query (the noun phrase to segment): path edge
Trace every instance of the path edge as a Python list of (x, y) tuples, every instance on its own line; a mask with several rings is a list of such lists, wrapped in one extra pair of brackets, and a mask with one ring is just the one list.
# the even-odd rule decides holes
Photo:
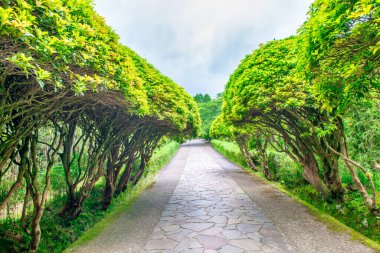
[(69, 253), (76, 250), (78, 248), (85, 245), (101, 234), (104, 231), (114, 222), (125, 212), (129, 210), (142, 194), (146, 190), (155, 184), (157, 178), (160, 172), (168, 166), (172, 160), (178, 153), (181, 146), (179, 147), (172, 156), (169, 161), (153, 174), (151, 176), (144, 179), (137, 184), (137, 189), (131, 191), (126, 199), (124, 204), (117, 207), (109, 213), (104, 218), (89, 229), (81, 236), (66, 248), (62, 253)]
[(349, 227), (335, 218), (331, 216), (326, 213), (303, 200), (286, 190), (280, 183), (272, 182), (255, 174), (255, 173), (235, 162), (230, 159), (217, 150), (211, 145), (209, 146), (230, 162), (236, 165), (239, 169), (243, 170), (247, 174), (255, 178), (268, 185), (272, 186), (276, 189), (282, 192), (291, 198), (298, 203), (306, 207), (309, 213), (320, 221), (327, 225), (328, 229), (334, 232), (338, 232), (346, 234), (352, 239), (350, 240), (357, 241), (374, 250), (380, 253), (380, 244), (360, 233)]

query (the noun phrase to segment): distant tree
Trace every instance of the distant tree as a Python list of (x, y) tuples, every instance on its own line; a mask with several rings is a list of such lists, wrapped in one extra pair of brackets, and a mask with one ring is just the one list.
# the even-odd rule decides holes
[(198, 103), (202, 103), (204, 98), (203, 94), (199, 93), (197, 93), (194, 97), (195, 101)]
[(204, 95), (199, 93), (194, 96), (194, 99), (197, 103), (200, 109), (201, 118), (202, 122), (201, 133), (201, 137), (205, 139), (210, 139), (209, 133), (211, 124), (221, 112), (222, 98), (219, 94), (218, 94), (216, 99), (212, 99), (208, 93), (204, 94)]
[(209, 94), (206, 93), (203, 97), (203, 102), (206, 103), (211, 101), (212, 100)]
[(212, 99), (209, 94), (205, 93), (206, 94), (197, 93), (194, 97), (195, 101), (198, 103), (206, 103), (211, 101)]

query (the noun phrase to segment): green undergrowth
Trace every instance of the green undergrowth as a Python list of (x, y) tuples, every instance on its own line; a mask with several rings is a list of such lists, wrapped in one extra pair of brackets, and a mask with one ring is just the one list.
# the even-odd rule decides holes
[[(325, 210), (318, 208), (313, 204), (304, 200), (299, 195), (295, 194), (279, 183), (275, 183), (278, 189), (285, 193), (299, 203), (307, 207), (312, 215), (327, 223), (330, 230), (338, 232), (343, 232), (350, 235), (353, 240), (357, 240), (370, 247), (374, 249), (378, 252), (380, 252), (380, 245), (376, 239), (370, 239), (371, 236), (365, 236), (365, 233), (359, 232), (352, 228), (352, 226), (348, 226), (346, 222), (342, 220), (331, 214)], [(370, 231), (369, 227), (366, 231)], [(262, 178), (260, 179), (267, 180)], [(378, 235), (378, 228), (377, 233)]]
[(241, 153), (237, 144), (225, 141), (217, 140), (212, 140), (211, 143), (214, 148), (215, 149), (220, 153), (227, 157), (230, 160), (247, 169), (249, 169), (242, 154)]
[[(254, 173), (267, 182), (273, 183), (281, 190), (299, 202), (307, 206), (314, 215), (330, 224), (331, 229), (345, 232), (351, 235), (352, 238), (360, 241), (380, 252), (380, 217), (370, 213), (364, 205), (361, 194), (352, 186), (351, 178), (348, 176), (346, 171), (341, 171), (343, 184), (346, 186), (347, 190), (344, 197), (344, 202), (339, 202), (332, 200), (325, 201), (320, 196), (316, 190), (303, 179), (302, 174), (302, 168), (293, 162), (285, 155), (269, 151), (273, 154), (270, 162), (277, 166), (277, 172), (278, 176), (276, 181), (267, 181), (262, 172)], [(217, 151), (232, 161), (251, 172), (240, 152), (239, 147), (235, 144), (230, 142), (218, 140), (212, 140), (211, 144)], [(375, 183), (379, 186), (379, 181)]]
[[(128, 209), (141, 193), (145, 189), (153, 183), (157, 172), (169, 162), (179, 149), (179, 143), (172, 141), (157, 149), (149, 162), (145, 176), (141, 179), (137, 185), (129, 187), (129, 190), (114, 199), (107, 211), (103, 211), (101, 207), (101, 200), (103, 192), (103, 185), (102, 181), (96, 185), (92, 191), (90, 196), (84, 204), (83, 211), (77, 219), (73, 220), (66, 220), (56, 215), (65, 203), (65, 197), (56, 197), (47, 204), (44, 215), (41, 221), (42, 238), (37, 252), (46, 253), (44, 252), (55, 253), (62, 252), (74, 242), (73, 247), (83, 244), (95, 237), (110, 223), (115, 220), (118, 216)], [(20, 227), (18, 219), (6, 219), (0, 226), (0, 253), (17, 252), (26, 252), (30, 238)]]

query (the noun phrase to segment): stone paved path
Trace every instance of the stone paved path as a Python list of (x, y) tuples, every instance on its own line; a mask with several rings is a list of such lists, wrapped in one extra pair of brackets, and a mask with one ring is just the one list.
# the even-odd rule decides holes
[(178, 252), (211, 253), (217, 252), (226, 253), (257, 252), (295, 252), (282, 235), (257, 207), (255, 203), (247, 196), (235, 182), (211, 156), (202, 149), (193, 149), (191, 154), (188, 158), (183, 174), (168, 204), (144, 249), (145, 253), (156, 253), (160, 252), (167, 253)]
[(132, 206), (91, 241), (69, 249), (64, 252), (87, 253), (109, 253), (200, 252), (205, 253), (226, 252), (230, 253), (249, 252), (276, 252), (325, 253), (347, 253), (351, 252), (370, 253), (376, 252), (350, 237), (347, 233), (333, 231), (323, 222), (311, 215), (308, 209), (258, 177), (247, 173), (215, 151), (208, 143), (197, 140), (183, 145), (175, 157), (159, 174), (154, 184), (143, 192)]

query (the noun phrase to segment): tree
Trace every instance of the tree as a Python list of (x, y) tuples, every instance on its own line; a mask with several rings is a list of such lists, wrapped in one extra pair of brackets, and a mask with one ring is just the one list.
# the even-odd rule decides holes
[[(311, 7), (308, 19), (300, 29), (300, 54), (299, 68), (307, 70), (302, 72), (312, 85), (313, 94), (322, 105), (322, 109), (326, 109), (332, 117), (339, 121), (343, 121), (343, 117), (348, 114), (358, 106), (363, 106), (362, 101), (368, 99), (378, 99), (379, 87), (379, 57), (380, 41), (379, 4), (375, 1), (360, 0), (350, 1), (326, 1), (316, 0)], [(326, 142), (327, 147), (334, 153), (341, 157), (349, 170), (355, 184), (364, 197), (366, 205), (372, 209), (376, 210), (376, 192), (370, 172), (362, 165), (350, 157), (346, 135), (343, 131), (343, 136), (340, 140), (340, 151)], [(372, 193), (371, 197), (357, 175), (356, 168), (360, 170), (367, 176)], [(323, 130), (320, 135), (325, 135)]]
[(306, 69), (306, 75), (313, 84), (314, 93), (317, 99), (322, 103), (323, 107), (337, 116), (342, 115), (352, 106), (361, 99), (371, 97), (373, 92), (378, 94), (380, 86), (378, 78), (379, 74), (380, 38), (379, 5), (378, 1), (358, 0), (347, 1), (339, 0), (315, 0), (310, 9), (308, 19), (300, 29), (300, 58), (299, 65), (301, 69)]
[(194, 97), (195, 101), (198, 103), (206, 103), (211, 101), (212, 100), (209, 94), (206, 93), (206, 94), (197, 93)]
[[(337, 156), (326, 147), (325, 140), (320, 138), (313, 126), (321, 126), (325, 123), (330, 121), (328, 114), (322, 111), (310, 92), (310, 88), (305, 81), (296, 75), (296, 38), (291, 37), (284, 40), (273, 41), (263, 45), (251, 55), (247, 56), (233, 74), (227, 84), (224, 96), (223, 113), (227, 121), (240, 128), (247, 124), (258, 126), (264, 135), (274, 134), (273, 140), (283, 139), (285, 144), (277, 142), (276, 148), (286, 153), (295, 161), (303, 165), (304, 169), (304, 178), (311, 184), (325, 197), (331, 195), (341, 199), (343, 191), (338, 169)], [(335, 122), (336, 129), (326, 138), (334, 140), (341, 138), (341, 131), (340, 122)], [(324, 167), (318, 165), (318, 157), (323, 161)], [(320, 178), (319, 171), (324, 171), (324, 177)], [(341, 145), (335, 141), (332, 145)]]
[[(200, 125), (200, 118), (197, 104), (186, 91), (161, 73), (134, 52), (120, 43), (118, 37), (94, 10), (91, 1), (57, 1), (53, 2), (9, 1), (5, 0), (0, 8), (0, 95), (0, 124), (1, 128), (0, 141), (0, 184), (5, 180), (12, 180), (4, 198), (0, 199), (0, 209), (4, 208), (15, 192), (24, 185), (25, 189), (22, 217), (20, 222), (26, 233), (31, 233), (32, 239), (30, 245), (31, 252), (35, 252), (41, 239), (41, 229), (39, 223), (43, 214), (50, 186), (52, 166), (61, 161), (67, 187), (67, 201), (60, 214), (69, 219), (75, 218), (80, 214), (84, 202), (88, 197), (97, 181), (106, 174), (106, 187), (104, 197), (104, 208), (108, 206), (115, 192), (117, 175), (121, 175), (117, 188), (124, 192), (130, 180), (130, 164), (139, 159), (139, 166), (133, 178), (133, 184), (140, 179), (155, 148), (163, 136), (174, 138), (185, 138), (198, 135)], [(25, 210), (32, 198), (33, 213), (28, 215)], [(16, 168), (16, 177), (8, 177), (11, 168)], [(26, 219), (31, 219), (31, 230), (26, 225)]]
[[(194, 98), (197, 102), (196, 96), (198, 95), (198, 101), (202, 101), (197, 103), (200, 111), (201, 120), (202, 120), (201, 134), (202, 138), (206, 139), (210, 139), (209, 130), (210, 132), (210, 127), (212, 123), (221, 112), (222, 100), (221, 96), (219, 96), (215, 99), (211, 99), (209, 95), (207, 94), (203, 95), (201, 94), (197, 94)], [(201, 95), (203, 99), (199, 100), (199, 98)]]

